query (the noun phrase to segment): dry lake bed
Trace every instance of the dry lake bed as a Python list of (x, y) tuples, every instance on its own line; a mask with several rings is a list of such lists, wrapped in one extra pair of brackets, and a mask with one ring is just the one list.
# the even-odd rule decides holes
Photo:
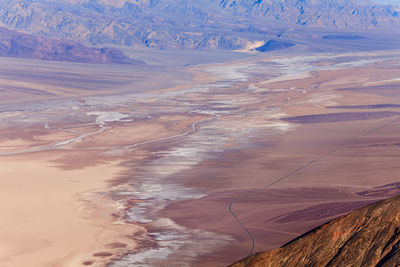
[(169, 67), (74, 64), (0, 58), (0, 266), (225, 266), (254, 252), (278, 247), (322, 223), (378, 200), (399, 193), (400, 117), (400, 52), (326, 53), (300, 56), (280, 54), (241, 58), (229, 62)]

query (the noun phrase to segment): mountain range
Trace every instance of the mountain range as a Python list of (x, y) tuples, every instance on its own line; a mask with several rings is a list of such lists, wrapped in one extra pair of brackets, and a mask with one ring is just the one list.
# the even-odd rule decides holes
[(60, 61), (95, 63), (108, 63), (127, 64), (142, 63), (139, 61), (130, 59), (120, 51), (114, 48), (96, 48), (88, 47), (76, 42), (69, 40), (60, 40), (33, 35), (10, 30), (0, 26), (0, 56), (7, 57), (11, 57)]
[(355, 31), (380, 29), (395, 30), (400, 24), (400, 8), (392, 5), (382, 5), (366, 2), (355, 2), (347, 0), (113, 0), (59, 0), (55, 1), (41, 0), (5, 0), (0, 3), (0, 22), (9, 29), (23, 31), (45, 37), (61, 39), (65, 38), (91, 45), (116, 45), (134, 47), (151, 47), (161, 49), (217, 49), (234, 50), (243, 48), (250, 42), (263, 40), (267, 41), (273, 38), (284, 38), (287, 31), (294, 27), (324, 28)]

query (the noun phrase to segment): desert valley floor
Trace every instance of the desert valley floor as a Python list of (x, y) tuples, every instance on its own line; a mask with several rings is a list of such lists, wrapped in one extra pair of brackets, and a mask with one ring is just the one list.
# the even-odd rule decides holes
[(2, 58), (0, 62), (0, 197), (0, 266), (226, 266), (254, 252), (278, 247), (326, 221), (376, 201), (400, 192), (399, 164), (400, 150), (400, 51), (381, 52), (327, 53), (300, 56), (279, 54), (238, 58), (232, 62), (168, 67), (76, 64)]

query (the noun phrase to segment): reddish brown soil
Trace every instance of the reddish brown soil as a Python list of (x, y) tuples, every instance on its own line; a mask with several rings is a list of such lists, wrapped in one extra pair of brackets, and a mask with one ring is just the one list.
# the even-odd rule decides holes
[(98, 253), (94, 253), (93, 256), (98, 257), (108, 257), (113, 255), (113, 253), (107, 252), (96, 252)]
[(400, 85), (398, 84), (388, 84), (390, 85), (378, 86), (364, 87), (352, 88), (338, 89), (338, 91), (349, 91), (366, 93), (385, 97), (395, 97), (393, 96), (399, 97), (400, 95), (400, 88), (399, 90)]
[(360, 201), (356, 202), (337, 202), (322, 204), (311, 206), (305, 209), (281, 215), (269, 220), (277, 223), (284, 223), (296, 221), (307, 221), (318, 220), (335, 216), (353, 211), (363, 207), (375, 201)]
[(321, 114), (301, 116), (292, 117), (281, 119), (286, 121), (298, 123), (321, 123), (338, 122), (351, 121), (366, 120), (377, 119), (396, 116), (400, 115), (400, 112), (381, 111), (383, 112), (351, 112), (335, 113)]
[(105, 247), (108, 248), (112, 249), (119, 248), (123, 248), (127, 247), (127, 244), (121, 243), (108, 243), (110, 244), (106, 244)]
[[(246, 256), (251, 245), (249, 236), (228, 212), (228, 204), (233, 203), (232, 209), (237, 215), (255, 239), (255, 252), (278, 247), (307, 231), (342, 214), (352, 211), (382, 198), (382, 195), (357, 195), (362, 189), (398, 181), (400, 151), (395, 147), (376, 144), (391, 144), (400, 140), (396, 133), (400, 130), (400, 123), (393, 118), (384, 118), (377, 120), (362, 120), (355, 122), (346, 122), (305, 124), (286, 134), (264, 143), (260, 143), (257, 149), (227, 151), (219, 155), (218, 160), (211, 160), (203, 162), (189, 172), (178, 173), (173, 179), (190, 187), (200, 188), (211, 194), (205, 198), (170, 204), (160, 215), (169, 217), (179, 224), (196, 229), (201, 229), (234, 236), (235, 240), (229, 246), (222, 248), (220, 252), (209, 256), (208, 260), (213, 259), (215, 265), (223, 265)], [(201, 258), (198, 266), (208, 266)], [(279, 180), (271, 188), (267, 186)], [(191, 179), (184, 179), (190, 175)]]

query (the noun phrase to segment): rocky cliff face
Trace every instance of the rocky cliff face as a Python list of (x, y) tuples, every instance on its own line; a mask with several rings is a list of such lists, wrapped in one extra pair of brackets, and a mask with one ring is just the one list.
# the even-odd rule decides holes
[(379, 28), (394, 29), (400, 25), (400, 9), (396, 7), (368, 4), (356, 4), (352, 2), (343, 0), (114, 0), (59, 0), (55, 1), (43, 0), (6, 0), (0, 2), (0, 22), (7, 27), (53, 38), (69, 38), (77, 41), (96, 45), (111, 44), (159, 48), (224, 49), (231, 50), (245, 47), (248, 41), (263, 40), (266, 34), (277, 36), (282, 29), (277, 29), (276, 23), (309, 26), (321, 26), (335, 28), (358, 29), (374, 29)]
[(37, 59), (60, 61), (95, 63), (113, 63), (128, 64), (139, 63), (141, 62), (132, 60), (125, 56), (121, 51), (111, 48), (93, 48), (87, 47), (78, 43), (66, 40), (59, 40), (41, 37), (9, 30), (3, 27), (0, 27), (0, 56), (7, 57), (11, 57)]
[(234, 267), (249, 266), (353, 266), (384, 266), (391, 267), (400, 265), (400, 195), (392, 198), (373, 204), (323, 225), (309, 232), (286, 245), (281, 248), (266, 252), (258, 253), (231, 266)]

